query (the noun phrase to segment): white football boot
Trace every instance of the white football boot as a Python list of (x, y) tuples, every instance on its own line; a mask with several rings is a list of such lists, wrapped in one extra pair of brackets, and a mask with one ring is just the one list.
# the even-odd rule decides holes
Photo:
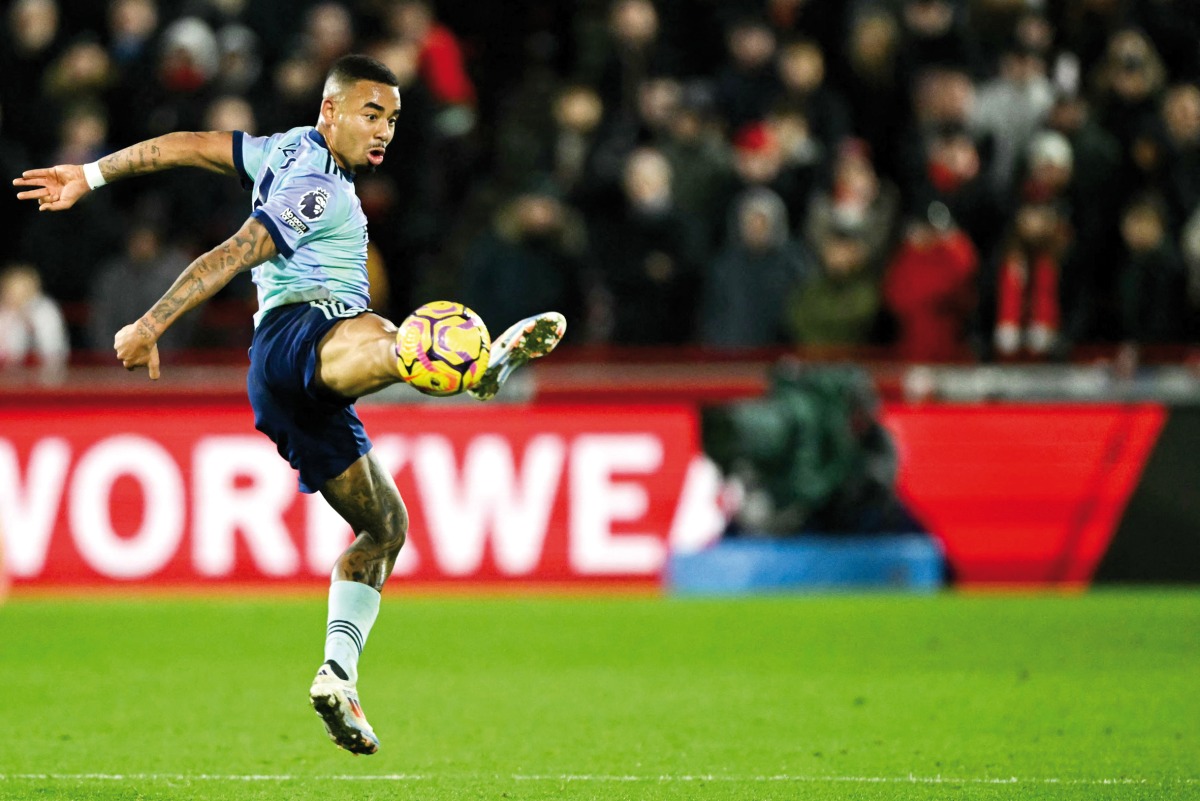
[(547, 355), (556, 347), (566, 331), (566, 318), (558, 312), (546, 312), (523, 319), (511, 326), (498, 338), (493, 340), (489, 356), (488, 368), (478, 383), (467, 391), (476, 398), (485, 401), (494, 397), (512, 372), (529, 361)]
[(380, 743), (362, 710), (354, 683), (339, 677), (327, 663), (320, 667), (310, 689), (310, 703), (323, 721), (329, 737), (336, 745), (355, 754), (374, 754), (379, 750)]

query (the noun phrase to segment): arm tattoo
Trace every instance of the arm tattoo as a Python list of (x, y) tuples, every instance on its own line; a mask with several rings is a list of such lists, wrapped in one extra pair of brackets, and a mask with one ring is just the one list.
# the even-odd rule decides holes
[(275, 247), (265, 227), (252, 219), (229, 240), (193, 261), (149, 311), (148, 315), (157, 325), (159, 335), (180, 316), (214, 295), (238, 273), (262, 263), (275, 254)]
[(157, 138), (130, 146), (103, 158), (99, 162), (100, 171), (106, 181), (111, 181), (124, 177), (133, 176), (155, 172), (173, 165), (165, 164), (162, 155), (162, 149)]
[(98, 163), (102, 175), (106, 182), (185, 166), (199, 167), (226, 174), (232, 174), (236, 171), (233, 161), (231, 134), (219, 132), (174, 132), (135, 144), (100, 159)]

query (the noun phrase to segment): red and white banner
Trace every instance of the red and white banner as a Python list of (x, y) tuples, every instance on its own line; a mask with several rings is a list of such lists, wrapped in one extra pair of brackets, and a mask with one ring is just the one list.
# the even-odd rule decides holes
[[(466, 407), (362, 406), (360, 411), (382, 463), (392, 471), (412, 517), (409, 537), (393, 575), (418, 580), (546, 581), (658, 579), (669, 547), (693, 547), (716, 536), (722, 524), (715, 505), (717, 474), (699, 455), (696, 412), (686, 407), (505, 408), (503, 414)], [(248, 407), (200, 405), (194, 407), (6, 410), (0, 416), (0, 514), (8, 570), (17, 583), (88, 584), (111, 581), (327, 580), (333, 561), (351, 540), (350, 529), (319, 496), (298, 494), (295, 474), (267, 439), (254, 430)]]
[[(670, 548), (696, 548), (714, 539), (721, 527), (716, 470), (699, 453), (697, 413), (688, 406), (483, 407), (432, 404), (359, 408), (382, 462), (392, 471), (411, 515), (410, 538), (396, 566), (396, 578), (408, 581), (658, 581)], [(298, 494), (295, 475), (266, 438), (254, 430), (248, 406), (216, 403), (190, 406), (64, 405), (48, 409), (0, 408), (0, 524), (8, 572), (19, 584), (74, 585), (144, 581), (156, 583), (323, 581), (352, 534), (321, 497)], [(901, 450), (900, 494), (943, 544), (960, 582), (1085, 583), (1106, 550), (1166, 417), (1159, 405), (1046, 405), (1019, 406), (893, 406), (884, 414)]]

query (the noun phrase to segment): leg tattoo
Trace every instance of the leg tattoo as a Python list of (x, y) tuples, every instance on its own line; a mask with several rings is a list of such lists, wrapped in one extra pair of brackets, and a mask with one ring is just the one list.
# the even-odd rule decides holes
[(361, 582), (380, 590), (391, 573), (400, 550), (404, 543), (408, 527), (407, 511), (391, 477), (371, 452), (367, 454), (322, 487), (321, 492), (333, 509), (349, 522), (357, 538), (335, 563), (333, 579)]

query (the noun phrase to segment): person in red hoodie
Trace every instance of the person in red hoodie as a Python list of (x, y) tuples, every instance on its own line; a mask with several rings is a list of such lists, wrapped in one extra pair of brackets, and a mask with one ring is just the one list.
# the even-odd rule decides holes
[(956, 226), (946, 205), (938, 200), (930, 203), (918, 203), (910, 215), (903, 238), (886, 269), (884, 280), (884, 302), (898, 326), (897, 356), (910, 361), (953, 361), (972, 357), (967, 342), (968, 328), (977, 304), (976, 283), (979, 259), (974, 243), (966, 233)]
[(473, 127), (476, 91), (466, 69), (462, 46), (453, 32), (437, 21), (430, 0), (402, 0), (393, 7), (390, 26), (400, 37), (419, 46), (419, 71), (422, 79), (433, 98), (445, 110), (453, 110), (453, 114), (442, 113), (439, 117), (439, 127), (462, 128), (443, 132), (452, 135), (465, 132)]

